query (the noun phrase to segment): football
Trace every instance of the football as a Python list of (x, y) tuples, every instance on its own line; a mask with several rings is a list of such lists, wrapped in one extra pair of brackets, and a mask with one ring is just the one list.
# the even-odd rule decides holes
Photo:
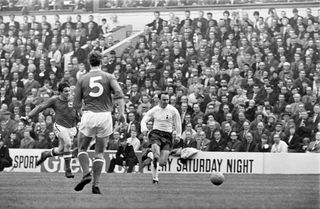
[(213, 172), (212, 174), (211, 172), (210, 179), (211, 183), (218, 186), (222, 184), (224, 182), (225, 178), (223, 174), (224, 173), (218, 172)]

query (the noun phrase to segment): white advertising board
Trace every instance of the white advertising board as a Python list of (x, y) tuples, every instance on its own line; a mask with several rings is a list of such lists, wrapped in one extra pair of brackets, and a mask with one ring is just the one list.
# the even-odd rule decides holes
[(320, 174), (320, 153), (265, 153), (263, 158), (264, 160), (264, 172), (262, 173), (269, 174)]
[[(168, 161), (166, 166), (163, 166), (160, 170), (160, 172), (165, 173), (210, 173), (214, 171), (217, 171), (225, 173), (250, 174), (254, 173), (259, 174), (263, 173), (263, 155), (260, 153), (244, 153), (236, 152), (238, 153), (224, 152), (198, 152), (193, 158), (188, 160), (184, 165), (179, 158), (175, 157), (170, 157)], [(151, 172), (150, 166), (144, 169), (145, 173)]]
[[(247, 153), (239, 152), (235, 153), (227, 152), (199, 152), (184, 164), (178, 157), (170, 157), (166, 165), (160, 169), (160, 173), (210, 173), (214, 171), (219, 171), (224, 173), (245, 174), (320, 174), (320, 153)], [(53, 157), (44, 162), (41, 166), (36, 167), (36, 162), (39, 158), (43, 150), (39, 149), (10, 149), (10, 155), (13, 160), (13, 167), (5, 169), (14, 172), (64, 172), (64, 162), (63, 157)], [(106, 151), (104, 155), (106, 162), (102, 172), (105, 173), (108, 168), (109, 162), (115, 155), (115, 151)], [(71, 160), (71, 167), (73, 173), (81, 172), (78, 160), (76, 158)], [(145, 167), (143, 172), (150, 173), (151, 171), (150, 167)], [(122, 173), (124, 170), (115, 169), (115, 173)], [(93, 151), (89, 151), (90, 158), (93, 158)], [(138, 159), (141, 159), (141, 152), (137, 152)]]

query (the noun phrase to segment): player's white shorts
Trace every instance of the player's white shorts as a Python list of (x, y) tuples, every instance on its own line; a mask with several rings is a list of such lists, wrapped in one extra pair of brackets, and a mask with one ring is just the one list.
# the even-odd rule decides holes
[(90, 137), (95, 137), (93, 136), (102, 137), (106, 137), (112, 134), (112, 131), (113, 125), (111, 112), (97, 112), (85, 111), (82, 116), (79, 129), (85, 136)]
[(54, 123), (53, 128), (53, 130), (56, 136), (61, 139), (65, 141), (67, 140), (71, 140), (75, 137), (77, 133), (77, 129), (76, 127), (68, 128), (67, 128), (56, 123)]

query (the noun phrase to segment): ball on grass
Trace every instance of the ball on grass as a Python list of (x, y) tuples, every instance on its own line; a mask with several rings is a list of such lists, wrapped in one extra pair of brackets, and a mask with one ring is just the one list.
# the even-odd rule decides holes
[(210, 176), (210, 180), (212, 184), (219, 186), (220, 185), (224, 182), (225, 178), (223, 174), (224, 173), (218, 172), (212, 172)]

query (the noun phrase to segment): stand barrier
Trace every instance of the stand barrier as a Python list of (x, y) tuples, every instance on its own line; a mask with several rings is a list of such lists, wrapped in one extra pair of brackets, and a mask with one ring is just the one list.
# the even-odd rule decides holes
[[(198, 152), (192, 159), (188, 160), (185, 164), (181, 163), (180, 159), (176, 157), (170, 157), (166, 166), (162, 167), (160, 171), (162, 173), (188, 173), (192, 174), (197, 173), (210, 173), (213, 171), (219, 171), (224, 173), (245, 174), (320, 174), (320, 153), (247, 153), (239, 152), (235, 153), (225, 152)], [(35, 163), (43, 150), (39, 149), (10, 149), (10, 154), (13, 160), (13, 167), (5, 169), (8, 171), (17, 172), (64, 172), (64, 161), (63, 157), (52, 157), (48, 159), (40, 166), (36, 167)], [(116, 151), (105, 151), (104, 155), (106, 162), (103, 168), (104, 173), (107, 171), (110, 160), (115, 157)], [(78, 159), (74, 158), (71, 162), (71, 166), (72, 172), (76, 173), (81, 171)], [(89, 151), (90, 161), (90, 167), (91, 167), (94, 154), (94, 151)], [(125, 168), (119, 167), (113, 172), (120, 173), (125, 172)], [(151, 169), (148, 166), (144, 168), (144, 173), (150, 173)], [(141, 160), (141, 153), (139, 150), (136, 154), (140, 162)]]

